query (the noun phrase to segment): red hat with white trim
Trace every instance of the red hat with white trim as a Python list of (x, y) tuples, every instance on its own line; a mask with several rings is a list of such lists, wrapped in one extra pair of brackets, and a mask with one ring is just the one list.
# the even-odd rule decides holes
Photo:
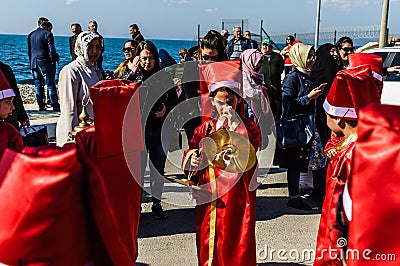
[(1, 70), (0, 71), (0, 100), (4, 100), (3, 99), (16, 96), (13, 90), (9, 84), (9, 83)]
[(356, 120), (359, 109), (372, 102), (380, 102), (380, 97), (372, 73), (371, 67), (368, 65), (363, 65), (354, 67), (338, 72), (333, 82), (323, 106), (325, 111), (330, 115), (335, 117), (344, 118), (352, 120)]
[(378, 91), (381, 93), (383, 86), (383, 58), (380, 56), (374, 54), (366, 53), (353, 53), (348, 56), (349, 62), (349, 67), (354, 67), (362, 65), (369, 65), (371, 68), (373, 77), (374, 77), (377, 83)]
[(205, 80), (210, 93), (215, 92), (218, 88), (226, 87), (231, 89), (240, 95), (242, 95), (241, 90), (241, 86), (242, 74), (240, 70), (240, 60), (234, 60), (232, 61), (228, 61), (209, 63), (211, 64), (202, 65), (202, 73)]

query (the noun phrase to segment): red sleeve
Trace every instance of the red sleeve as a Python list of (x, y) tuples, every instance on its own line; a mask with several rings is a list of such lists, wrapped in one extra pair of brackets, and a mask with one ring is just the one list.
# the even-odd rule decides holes
[(7, 129), (8, 133), (8, 148), (9, 148), (16, 151), (21, 152), (23, 148), (23, 140), (21, 135), (16, 128), (12, 125), (6, 122), (5, 121), (5, 125)]
[[(190, 172), (190, 166), (189, 159), (190, 161), (190, 156), (199, 149), (199, 144), (206, 134), (207, 129), (209, 125), (209, 122), (205, 122), (200, 126), (195, 129), (193, 136), (189, 143), (189, 149), (185, 151), (184, 152), (183, 160), (182, 163), (182, 167), (184, 171), (186, 176), (188, 176)], [(197, 171), (191, 173), (191, 175), (196, 175)]]
[(343, 137), (337, 137), (332, 131), (331, 136), (326, 145), (324, 149), (324, 153), (327, 154), (327, 152), (333, 148), (334, 148), (335, 145), (342, 140), (343, 140)]

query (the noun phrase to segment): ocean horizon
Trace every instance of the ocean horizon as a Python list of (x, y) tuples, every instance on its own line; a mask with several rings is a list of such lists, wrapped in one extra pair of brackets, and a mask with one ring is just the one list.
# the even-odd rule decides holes
[[(33, 84), (33, 78), (30, 70), (27, 47), (27, 35), (21, 34), (0, 34), (0, 61), (11, 66), (14, 72), (18, 84)], [(117, 68), (120, 63), (124, 60), (124, 56), (122, 52), (122, 48), (125, 41), (130, 39), (123, 37), (109, 37), (104, 38), (105, 46), (105, 50), (103, 54), (103, 69), (113, 71)], [(155, 43), (157, 50), (164, 49), (178, 62), (180, 61), (180, 57), (178, 51), (183, 48), (189, 49), (191, 47), (197, 45), (197, 40), (155, 39), (147, 39)], [(60, 70), (72, 60), (69, 51), (69, 36), (54, 36), (56, 49), (60, 56), (60, 61), (57, 65), (56, 82), (58, 82), (58, 75)], [(374, 39), (353, 39), (356, 48), (370, 41), (377, 41)], [(285, 45), (284, 43), (280, 43), (278, 42), (274, 48), (282, 49)], [(320, 45), (326, 42), (332, 42), (328, 40), (320, 40)]]
[[(27, 42), (27, 35), (19, 34), (0, 34), (0, 61), (11, 66), (14, 72), (18, 84), (33, 84), (33, 80), (29, 64)], [(109, 38), (104, 38), (105, 46), (105, 50), (103, 54), (103, 68), (106, 72), (107, 70), (114, 71), (124, 59), (124, 55), (122, 51), (123, 43), (130, 38), (118, 37)], [(191, 47), (197, 45), (197, 40), (178, 40), (156, 39), (147, 39), (154, 43), (158, 50), (164, 49), (178, 62), (180, 61), (180, 57), (178, 51), (183, 48), (189, 49)], [(56, 80), (57, 82), (59, 71), (72, 60), (69, 51), (69, 36), (54, 36), (56, 50), (60, 57), (60, 61), (57, 65)]]

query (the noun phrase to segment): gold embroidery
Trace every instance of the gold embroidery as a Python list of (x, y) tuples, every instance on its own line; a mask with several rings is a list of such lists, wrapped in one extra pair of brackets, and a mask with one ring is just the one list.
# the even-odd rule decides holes
[(213, 261), (215, 242), (216, 221), (216, 214), (217, 216), (216, 209), (217, 198), (216, 195), (216, 187), (214, 167), (211, 163), (209, 169), (210, 183), (212, 195), (212, 199), (210, 209), (210, 226), (209, 247), (209, 253), (208, 266), (211, 266)]
[(357, 140), (357, 134), (352, 134), (350, 135), (339, 142), (334, 146), (334, 147), (336, 151), (340, 151), (344, 148)]

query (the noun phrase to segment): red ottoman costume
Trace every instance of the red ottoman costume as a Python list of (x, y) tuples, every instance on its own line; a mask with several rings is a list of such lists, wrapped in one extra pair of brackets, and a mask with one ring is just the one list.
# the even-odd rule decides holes
[(360, 112), (358, 131), (359, 137), (354, 152), (352, 173), (348, 182), (348, 188), (343, 195), (343, 204), (346, 216), (349, 220), (348, 245), (348, 250), (358, 251), (359, 257), (347, 256), (348, 264), (352, 266), (365, 265), (397, 265), (400, 257), (400, 232), (397, 227), (400, 219), (400, 183), (398, 179), (400, 172), (399, 158), (400, 154), (400, 106), (394, 106), (375, 104), (370, 104)]
[[(336, 222), (336, 217), (338, 200), (343, 191), (345, 183), (351, 171), (351, 162), (357, 134), (353, 134), (341, 140), (335, 139), (330, 142), (336, 148), (337, 153), (328, 164), (326, 184), (326, 196), (323, 204), (317, 241), (315, 265), (342, 265), (340, 258), (340, 248), (337, 244), (338, 238), (342, 235), (334, 226)], [(366, 65), (362, 65), (341, 71), (337, 74), (324, 104), (324, 109), (329, 115), (350, 120), (356, 120), (358, 109), (371, 102), (379, 102), (379, 96), (370, 66)]]
[(0, 175), (0, 263), (8, 265), (85, 265), (90, 263), (94, 265), (113, 265), (103, 258), (111, 257), (114, 265), (132, 265), (127, 252), (118, 236), (118, 226), (114, 217), (103, 182), (97, 170), (89, 165), (84, 166), (78, 160), (75, 147), (71, 144), (63, 148), (53, 147), (25, 148), (22, 154), (8, 149), (1, 160)]
[(21, 151), (23, 147), (23, 142), (21, 134), (17, 131), (15, 127), (9, 123), (4, 121), (0, 121), (0, 159), (6, 149), (9, 148), (16, 151)]
[[(231, 173), (223, 170), (214, 165), (209, 165), (204, 169), (193, 172), (186, 171), (186, 174), (196, 176), (198, 180), (198, 185), (206, 187), (206, 192), (198, 192), (196, 211), (196, 240), (199, 265), (203, 266), (208, 265), (212, 266), (225, 265), (240, 265), (247, 266), (256, 265), (255, 217), (256, 205), (256, 191), (251, 188), (256, 179), (252, 179), (257, 166), (243, 173)], [(232, 61), (209, 64), (202, 66), (204, 78), (210, 90), (216, 89), (215, 85), (222, 87), (229, 86), (240, 87), (239, 62)], [(199, 145), (205, 137), (216, 130), (217, 118), (205, 122), (195, 130), (194, 135), (189, 144), (190, 149), (185, 152), (183, 165), (186, 169), (190, 169), (190, 156), (199, 149)], [(239, 122), (230, 127), (230, 130), (248, 138), (256, 150), (260, 143), (260, 131), (255, 123), (241, 116), (243, 122)], [(241, 111), (244, 106), (238, 106)]]
[[(137, 240), (140, 215), (140, 210), (142, 190), (140, 186), (140, 153), (143, 148), (143, 142), (137, 84), (126, 80), (107, 80), (98, 83), (91, 88), (90, 93), (93, 104), (93, 108), (96, 119), (95, 125), (77, 134), (75, 139), (80, 156), (91, 162), (99, 171), (104, 181), (113, 211), (120, 230), (120, 237), (129, 253), (131, 261), (135, 262), (138, 255), (138, 247)], [(129, 137), (128, 141), (123, 144), (123, 137)], [(124, 115), (130, 122), (124, 124)], [(133, 107), (127, 109), (129, 103)]]
[[(19, 133), (13, 125), (4, 121), (0, 121), (0, 159), (7, 148), (9, 148), (17, 151), (21, 151), (23, 147), (23, 142), (21, 134)], [(2, 100), (16, 96), (8, 82), (2, 71), (0, 69), (0, 100)]]

